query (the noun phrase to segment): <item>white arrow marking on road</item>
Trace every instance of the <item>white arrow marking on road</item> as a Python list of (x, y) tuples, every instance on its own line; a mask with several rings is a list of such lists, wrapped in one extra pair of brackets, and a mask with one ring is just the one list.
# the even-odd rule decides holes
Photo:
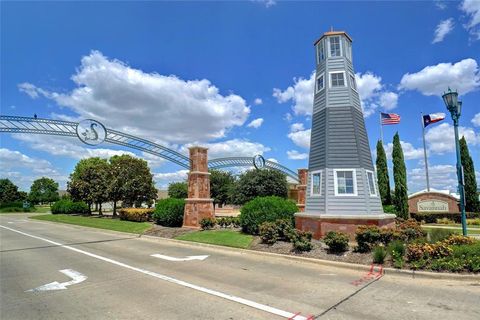
[(62, 270), (58, 270), (73, 279), (71, 281), (60, 283), (56, 281), (51, 283), (46, 284), (37, 288), (28, 290), (25, 292), (36, 292), (41, 291), (58, 290), (62, 290), (67, 289), (67, 286), (80, 283), (87, 279), (87, 277), (79, 272), (76, 271), (71, 269), (66, 269)]
[(188, 256), (184, 258), (177, 258), (159, 254), (152, 254), (151, 256), (162, 259), (170, 261), (178, 262), (181, 261), (202, 260), (201, 261), (206, 259), (209, 255), (190, 256)]

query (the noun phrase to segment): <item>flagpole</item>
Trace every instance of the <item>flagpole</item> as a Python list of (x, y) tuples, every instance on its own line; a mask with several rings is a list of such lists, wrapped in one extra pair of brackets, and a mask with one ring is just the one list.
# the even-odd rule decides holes
[(425, 166), (426, 178), (427, 188), (427, 192), (430, 192), (429, 178), (428, 165), (427, 154), (426, 150), (425, 135), (425, 127), (423, 117), (423, 112), (421, 112), (421, 116), (422, 132), (423, 139), (424, 157)]
[(379, 114), (380, 128), (381, 134), (381, 138), (382, 146), (384, 145), (383, 136), (383, 129), (382, 120), (381, 111)]

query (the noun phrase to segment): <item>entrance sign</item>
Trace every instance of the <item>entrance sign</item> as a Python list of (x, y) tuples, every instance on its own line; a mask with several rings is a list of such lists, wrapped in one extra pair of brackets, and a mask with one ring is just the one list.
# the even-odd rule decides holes
[(265, 160), (263, 156), (261, 155), (255, 155), (253, 158), (253, 164), (254, 166), (257, 170), (265, 168)]
[(449, 207), (447, 202), (439, 200), (422, 200), (417, 202), (418, 212), (449, 212)]
[(85, 119), (87, 120), (83, 120), (77, 124), (76, 131), (78, 137), (83, 143), (94, 146), (101, 143), (106, 140), (107, 131), (104, 125), (99, 122), (95, 120), (89, 119)]

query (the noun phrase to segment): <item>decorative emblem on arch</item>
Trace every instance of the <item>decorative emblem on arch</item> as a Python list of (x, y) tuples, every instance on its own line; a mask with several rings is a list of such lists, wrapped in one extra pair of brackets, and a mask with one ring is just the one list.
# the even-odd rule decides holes
[(99, 144), (105, 141), (107, 135), (107, 131), (103, 124), (95, 120), (89, 119), (85, 119), (78, 123), (76, 127), (76, 133), (78, 137), (83, 143), (94, 146)]
[(254, 166), (257, 170), (265, 168), (265, 160), (263, 156), (261, 155), (255, 155), (253, 158), (253, 164)]

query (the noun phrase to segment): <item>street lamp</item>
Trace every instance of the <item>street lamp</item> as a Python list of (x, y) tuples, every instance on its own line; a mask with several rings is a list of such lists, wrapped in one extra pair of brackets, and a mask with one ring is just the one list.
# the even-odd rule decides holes
[(462, 102), (458, 100), (458, 93), (448, 88), (448, 91), (443, 94), (442, 97), (448, 110), (450, 113), (454, 124), (455, 140), (456, 147), (457, 165), (458, 189), (459, 194), (460, 198), (461, 220), (462, 224), (462, 232), (465, 237), (467, 234), (466, 219), (465, 206), (464, 183), (463, 167), (462, 167), (460, 150), (458, 132), (458, 126), (459, 120), (461, 113)]

